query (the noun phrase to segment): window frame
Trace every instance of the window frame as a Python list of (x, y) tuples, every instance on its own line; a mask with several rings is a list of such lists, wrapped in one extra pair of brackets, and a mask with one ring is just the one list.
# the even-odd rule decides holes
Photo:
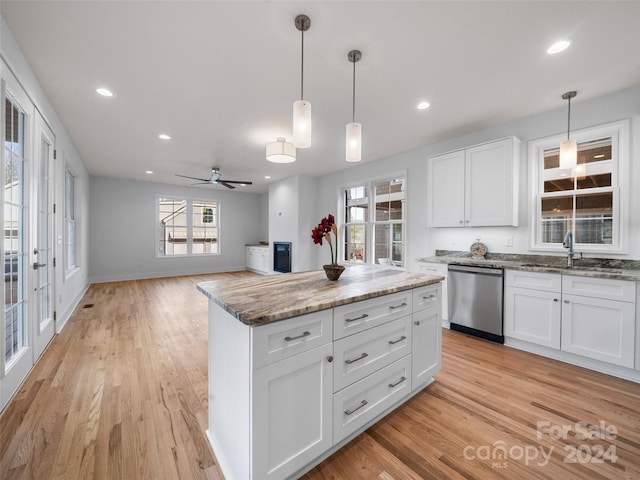
[[(385, 266), (406, 270), (408, 264), (407, 251), (408, 186), (406, 169), (394, 173), (352, 182), (339, 186), (337, 196), (339, 231), (338, 241), (341, 248), (341, 255), (340, 262), (350, 265), (378, 265), (375, 261), (375, 242), (374, 233), (376, 225), (389, 225), (391, 237), (389, 241), (389, 248), (393, 248), (394, 241), (392, 240), (393, 234), (393, 224), (400, 224), (402, 228), (402, 266), (387, 265)], [(377, 183), (396, 180), (402, 179), (404, 187), (404, 193), (403, 216), (402, 220), (391, 220), (379, 221), (375, 219), (376, 205), (376, 198), (375, 187)], [(367, 191), (367, 200), (368, 218), (363, 222), (346, 223), (346, 200), (345, 192), (350, 188), (365, 187)], [(346, 259), (347, 250), (345, 246), (346, 239), (345, 234), (348, 225), (364, 225), (365, 237), (364, 245), (365, 253), (363, 262)]]
[(597, 193), (612, 192), (613, 203), (612, 210), (613, 225), (612, 230), (613, 239), (611, 244), (578, 243), (574, 245), (576, 251), (599, 254), (623, 254), (628, 252), (629, 196), (629, 139), (630, 123), (629, 119), (625, 119), (574, 131), (570, 134), (579, 144), (611, 136), (611, 187), (604, 187), (582, 190), (580, 195), (575, 195), (575, 190), (570, 190), (555, 192), (544, 192), (544, 151), (559, 147), (561, 141), (566, 140), (566, 134), (560, 134), (530, 141), (528, 154), (531, 180), (530, 186), (531, 190), (529, 207), (530, 215), (530, 250), (546, 252), (567, 252), (561, 243), (542, 243), (542, 198), (550, 198), (570, 195), (575, 198), (585, 195)]
[[(200, 197), (195, 197), (175, 195), (167, 195), (157, 194), (155, 201), (155, 215), (154, 219), (155, 231), (155, 258), (161, 259), (174, 258), (196, 258), (217, 256), (221, 255), (221, 231), (220, 227), (221, 217), (221, 202), (216, 199), (208, 199)], [(186, 202), (186, 238), (187, 252), (183, 253), (164, 255), (160, 253), (160, 244), (162, 240), (162, 236), (159, 226), (160, 204), (161, 199), (167, 200), (182, 201)], [(194, 235), (194, 226), (199, 227), (193, 223), (194, 209), (194, 204), (199, 202), (210, 203), (215, 203), (215, 214), (212, 215), (216, 222), (206, 222), (206, 225), (214, 225), (210, 228), (215, 228), (216, 234), (216, 252), (193, 253)], [(202, 215), (206, 215), (203, 211)]]
[[(64, 266), (65, 278), (67, 278), (80, 268), (78, 264), (78, 218), (79, 214), (78, 210), (77, 191), (77, 177), (69, 165), (65, 165), (64, 188)], [(73, 245), (73, 258), (70, 258), (70, 245)], [(73, 226), (73, 236), (68, 235), (70, 226)], [(71, 180), (71, 198), (69, 198), (69, 180)], [(72, 218), (69, 218), (69, 212), (72, 212)]]

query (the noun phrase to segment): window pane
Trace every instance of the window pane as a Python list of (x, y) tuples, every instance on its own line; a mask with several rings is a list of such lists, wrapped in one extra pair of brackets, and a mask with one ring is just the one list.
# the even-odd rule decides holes
[(167, 199), (159, 198), (159, 220), (160, 236), (159, 255), (175, 255), (187, 253), (187, 204), (186, 200)]
[(193, 201), (192, 228), (192, 254), (200, 254), (217, 253), (217, 206), (216, 202), (199, 201)]
[(344, 253), (344, 259), (348, 261), (355, 261), (362, 262), (366, 261), (365, 253), (366, 235), (366, 230), (364, 225), (345, 225), (344, 230), (344, 234), (345, 244), (343, 249)]
[(575, 235), (576, 243), (601, 244), (612, 244), (613, 219), (612, 215), (613, 207), (613, 193), (609, 192), (599, 194), (581, 195), (576, 198), (576, 214)]
[(390, 224), (376, 224), (374, 228), (374, 263), (388, 264), (391, 259), (390, 230)]
[(541, 226), (542, 242), (547, 243), (562, 243), (565, 235), (570, 227), (573, 210), (573, 196), (562, 196), (564, 197), (546, 198), (542, 199), (542, 219)]
[[(578, 151), (577, 164), (582, 165), (596, 162), (609, 161), (612, 159), (612, 137), (608, 137), (587, 142), (582, 142), (578, 144)], [(544, 150), (544, 170), (559, 168), (559, 148)]]

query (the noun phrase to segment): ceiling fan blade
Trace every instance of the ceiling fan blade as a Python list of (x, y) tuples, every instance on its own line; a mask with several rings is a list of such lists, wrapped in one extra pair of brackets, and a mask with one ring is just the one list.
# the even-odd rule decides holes
[(177, 176), (194, 180), (200, 180), (198, 181), (209, 183), (209, 179), (204, 179), (196, 177), (187, 176), (178, 174), (174, 174)]
[(236, 187), (232, 185), (231, 185), (226, 181), (218, 180), (216, 183), (223, 185), (228, 188), (231, 189), (235, 189)]
[(193, 186), (194, 185), (201, 185), (205, 184), (207, 185), (211, 185), (212, 183), (208, 181), (204, 181), (206, 182), (200, 182), (189, 184)]
[[(252, 185), (252, 182), (250, 181), (245, 181), (227, 180), (225, 178), (224, 182), (229, 183), (244, 184), (248, 185)], [(221, 181), (220, 179), (219, 181)]]

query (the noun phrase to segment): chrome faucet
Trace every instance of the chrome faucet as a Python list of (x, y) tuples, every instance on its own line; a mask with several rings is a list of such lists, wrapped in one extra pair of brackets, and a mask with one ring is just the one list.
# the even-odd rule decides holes
[(564, 238), (563, 243), (563, 248), (568, 248), (567, 259), (567, 267), (572, 269), (573, 265), (573, 257), (577, 254), (574, 250), (574, 239), (572, 230), (568, 230)]

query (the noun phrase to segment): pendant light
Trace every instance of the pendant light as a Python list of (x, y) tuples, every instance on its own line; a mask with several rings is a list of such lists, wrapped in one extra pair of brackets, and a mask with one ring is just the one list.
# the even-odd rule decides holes
[(577, 164), (577, 141), (574, 139), (570, 139), (570, 111), (571, 99), (577, 95), (577, 91), (571, 91), (562, 95), (562, 99), (568, 100), (568, 116), (567, 139), (562, 142), (560, 146), (560, 158), (559, 165), (561, 169), (574, 169)]
[(302, 40), (301, 57), (301, 89), (300, 100), (294, 102), (293, 107), (293, 141), (296, 148), (307, 148), (311, 146), (311, 105), (308, 101), (304, 100), (304, 92), (303, 88), (304, 82), (304, 32), (310, 29), (310, 20), (308, 16), (304, 15), (298, 15), (295, 19), (295, 26), (301, 33)]
[(355, 64), (361, 59), (362, 55), (359, 50), (353, 50), (348, 53), (348, 60), (353, 63), (353, 95), (352, 118), (352, 122), (346, 125), (346, 162), (357, 162), (361, 160), (361, 124), (355, 122), (355, 93), (356, 89), (355, 74)]
[(286, 141), (285, 137), (278, 137), (277, 140), (266, 145), (266, 159), (271, 162), (278, 163), (293, 163), (296, 159), (296, 151), (295, 146), (291, 143)]

